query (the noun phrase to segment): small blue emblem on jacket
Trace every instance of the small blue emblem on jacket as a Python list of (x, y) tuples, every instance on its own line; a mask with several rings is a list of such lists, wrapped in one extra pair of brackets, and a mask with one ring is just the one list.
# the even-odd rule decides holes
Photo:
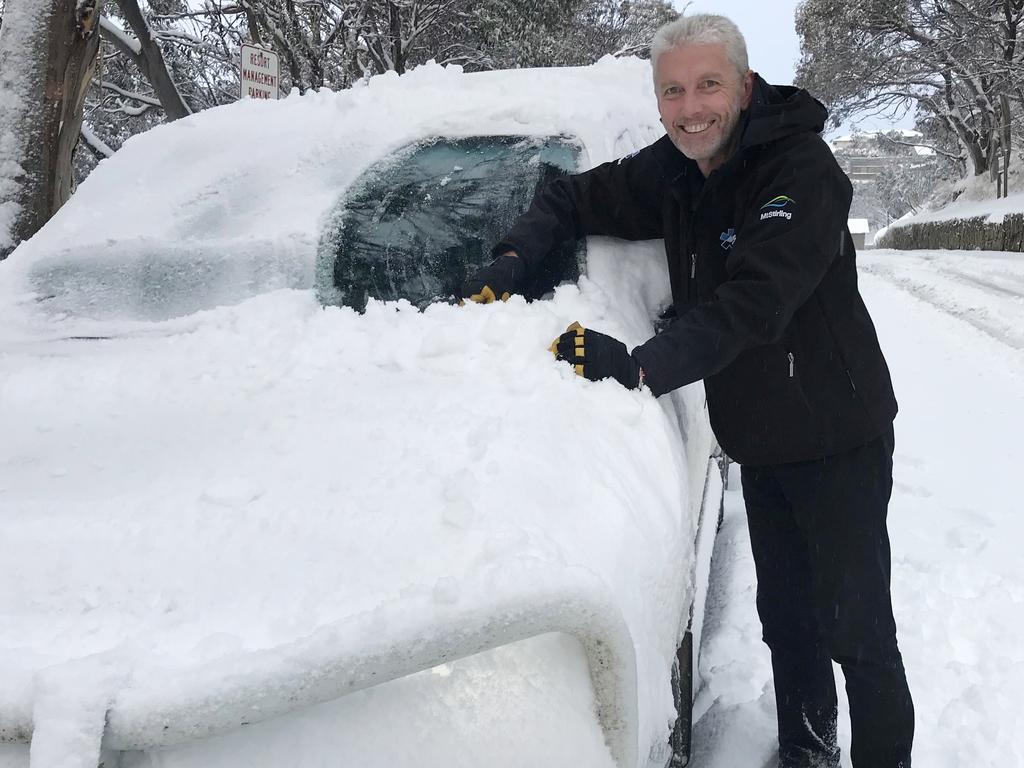
[(735, 243), (736, 237), (735, 228), (730, 228), (720, 234), (721, 247), (726, 250), (731, 249)]

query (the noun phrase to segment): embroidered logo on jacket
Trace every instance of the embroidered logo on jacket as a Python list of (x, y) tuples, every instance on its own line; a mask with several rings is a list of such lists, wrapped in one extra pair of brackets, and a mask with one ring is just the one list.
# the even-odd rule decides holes
[(732, 248), (736, 240), (735, 228), (730, 228), (720, 234), (720, 244), (723, 249), (728, 250)]
[(762, 212), (760, 216), (760, 220), (765, 220), (771, 218), (779, 218), (792, 219), (792, 212), (784, 209), (791, 204), (795, 205), (795, 201), (787, 195), (778, 195), (761, 206)]

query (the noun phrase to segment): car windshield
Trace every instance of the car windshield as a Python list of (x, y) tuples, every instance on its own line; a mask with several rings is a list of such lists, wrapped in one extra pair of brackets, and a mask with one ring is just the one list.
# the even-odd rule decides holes
[[(580, 146), (565, 138), (477, 137), (462, 139), (436, 139), (411, 146), (368, 169), (343, 196), (320, 241), (317, 268), (317, 293), (324, 304), (351, 306), (362, 311), (370, 298), (385, 300), (406, 299), (418, 307), (458, 296), (462, 283), (473, 270), (490, 260), (490, 249), (508, 230), (518, 215), (526, 210), (538, 188), (556, 177), (577, 170)], [(524, 292), (528, 299), (542, 297), (561, 281), (578, 279), (582, 253), (572, 241), (560, 244)]]

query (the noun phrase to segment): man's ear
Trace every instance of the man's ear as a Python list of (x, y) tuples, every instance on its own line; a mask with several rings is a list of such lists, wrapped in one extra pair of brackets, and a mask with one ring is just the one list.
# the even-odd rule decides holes
[(743, 83), (744, 95), (743, 93), (742, 109), (746, 109), (749, 108), (752, 98), (753, 82), (755, 73), (751, 70), (748, 70), (744, 76)]

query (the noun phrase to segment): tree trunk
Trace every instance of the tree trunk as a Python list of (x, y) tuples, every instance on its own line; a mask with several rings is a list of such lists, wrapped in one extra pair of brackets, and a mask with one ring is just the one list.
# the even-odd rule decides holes
[(403, 43), (401, 25), (401, 9), (397, 3), (393, 2), (388, 2), (389, 20), (389, 27), (392, 49), (392, 60), (395, 71), (400, 75), (405, 74), (405, 53), (403, 49)]
[(99, 0), (86, 0), (80, 4), (74, 0), (8, 0), (0, 41), (0, 149), (0, 259), (4, 258), (20, 243), (36, 233), (68, 198), (71, 191), (71, 158), (80, 133), (85, 92), (94, 68), (98, 44)]
[[(63, 92), (61, 126), (59, 134), (55, 172), (53, 211), (57, 210), (71, 197), (73, 184), (72, 165), (74, 152), (79, 140), (84, 114), (84, 105), (87, 91), (96, 67), (100, 36), (94, 27), (84, 41), (80, 55), (70, 57), (63, 77), (64, 87)], [(98, 23), (99, 11), (96, 7), (93, 27)]]

